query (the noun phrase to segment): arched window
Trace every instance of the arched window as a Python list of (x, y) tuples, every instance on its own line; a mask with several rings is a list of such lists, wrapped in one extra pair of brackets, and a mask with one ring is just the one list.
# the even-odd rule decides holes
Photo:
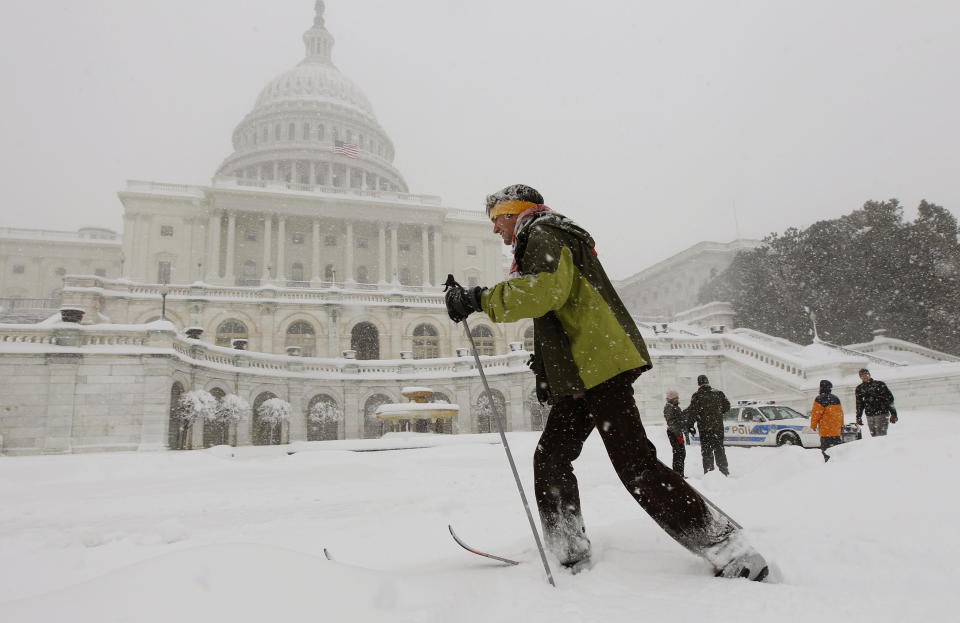
[(356, 279), (358, 283), (369, 283), (369, 272), (367, 266), (358, 266), (356, 273)]
[[(223, 445), (228, 442), (229, 432), (228, 427), (217, 421), (205, 420), (203, 424), (203, 447), (207, 448), (218, 445)], [(219, 404), (227, 393), (219, 387), (215, 387), (208, 392), (216, 399)]]
[(388, 428), (385, 422), (376, 418), (376, 409), (381, 405), (392, 402), (390, 398), (383, 394), (377, 394), (367, 399), (364, 406), (364, 429), (363, 434), (364, 438), (379, 438)]
[(262, 129), (262, 142), (267, 142), (269, 137), (269, 131), (268, 129), (265, 125)]
[(368, 360), (380, 358), (379, 347), (379, 334), (377, 328), (372, 324), (368, 322), (361, 322), (354, 326), (351, 332), (351, 349), (355, 351), (357, 360)]
[(303, 140), (309, 140), (311, 128), (309, 123), (304, 123), (303, 126)]
[(171, 385), (168, 426), (168, 434), (167, 447), (171, 450), (183, 450), (185, 441), (182, 437), (180, 423), (179, 401), (184, 391), (182, 383), (176, 382)]
[(398, 272), (398, 279), (401, 284), (406, 285), (410, 285), (410, 269), (406, 266), (401, 266)]
[(488, 327), (483, 326), (479, 326), (471, 329), (471, 335), (474, 337), (473, 341), (476, 347), (477, 354), (482, 355), (495, 355), (495, 350), (494, 335)]
[(316, 348), (316, 338), (313, 326), (308, 322), (300, 320), (293, 323), (288, 327), (286, 334), (285, 347), (296, 346), (300, 348), (302, 356), (307, 357), (311, 357), (315, 356)]
[(531, 430), (543, 430), (550, 408), (546, 405), (539, 402), (535, 390), (526, 397), (525, 404), (530, 416), (531, 426)]
[(534, 352), (534, 328), (531, 326), (524, 331), (523, 338), (523, 346), (524, 350), (530, 352)]
[(307, 441), (335, 440), (339, 438), (339, 423), (343, 421), (342, 410), (333, 397), (325, 394), (318, 394), (311, 399), (307, 410)]
[[(440, 434), (453, 434), (453, 419), (448, 418), (446, 419), (437, 419), (433, 424), (433, 432)], [(446, 393), (440, 392), (433, 392), (427, 400), (428, 403), (445, 403), (450, 404), (450, 400)]]
[(304, 280), (304, 268), (302, 263), (297, 262), (292, 265), (291, 274), (291, 280), (299, 282)]
[(278, 124), (275, 124), (274, 133), (274, 140), (279, 141), (281, 138), (281, 126), (278, 122)]
[(253, 445), (277, 445), (282, 443), (282, 425), (273, 425), (262, 421), (258, 413), (260, 406), (266, 401), (278, 397), (271, 392), (262, 392), (255, 400), (252, 409), (252, 428), (251, 432)]
[(288, 140), (295, 140), (296, 128), (295, 123), (290, 122), (288, 126)]
[(483, 433), (488, 433), (498, 431), (498, 427), (496, 422), (495, 417), (505, 417), (505, 400), (503, 395), (499, 390), (492, 389), (491, 391), (494, 401), (494, 405), (491, 405), (486, 391), (483, 391), (478, 398), (474, 406), (474, 416), (477, 420), (478, 432)]
[(224, 321), (217, 327), (216, 334), (216, 345), (230, 347), (233, 339), (248, 339), (248, 329), (241, 321), (234, 319), (229, 319)]
[(320, 124), (317, 129), (317, 136), (318, 140), (324, 140), (325, 136), (325, 126), (321, 124)]
[(439, 357), (439, 343), (438, 332), (432, 325), (426, 324), (420, 324), (415, 328), (413, 334), (412, 349), (414, 359), (422, 359)]

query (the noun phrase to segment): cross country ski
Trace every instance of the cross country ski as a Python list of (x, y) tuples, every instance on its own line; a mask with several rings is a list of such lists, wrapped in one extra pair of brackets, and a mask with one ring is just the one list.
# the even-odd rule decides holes
[(517, 565), (521, 562), (510, 559), (480, 551), (469, 546), (463, 541), (458, 536), (453, 529), (452, 525), (448, 525), (449, 532), (457, 544), (467, 551), (478, 555), (511, 565)]

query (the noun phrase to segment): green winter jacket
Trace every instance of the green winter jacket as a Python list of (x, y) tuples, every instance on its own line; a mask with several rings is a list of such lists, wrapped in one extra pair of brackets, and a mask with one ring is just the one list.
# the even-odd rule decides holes
[(550, 212), (534, 220), (518, 234), (514, 255), (521, 276), (500, 283), (484, 292), (481, 301), (482, 308), (494, 322), (510, 322), (533, 317), (535, 353), (532, 366), (537, 377), (538, 396), (542, 401), (554, 403), (559, 398), (583, 392), (623, 372), (636, 370), (638, 374), (653, 367), (642, 336), (606, 275), (593, 249), (594, 242), (587, 232), (562, 215)]

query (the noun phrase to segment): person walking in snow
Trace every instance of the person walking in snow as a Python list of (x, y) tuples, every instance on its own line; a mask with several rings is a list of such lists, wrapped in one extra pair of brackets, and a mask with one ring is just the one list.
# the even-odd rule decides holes
[(814, 430), (819, 430), (821, 449), (826, 463), (830, 458), (826, 451), (832, 447), (842, 443), (842, 431), (844, 416), (840, 400), (832, 393), (833, 384), (828, 380), (821, 380), (819, 384), (819, 395), (815, 398), (811, 415), (810, 427)]
[(885, 383), (872, 378), (868, 369), (864, 368), (859, 371), (861, 382), (856, 388), (855, 392), (856, 404), (856, 421), (858, 425), (863, 426), (862, 415), (866, 413), (869, 429), (872, 437), (887, 435), (888, 422), (894, 425), (898, 420), (898, 415), (894, 405), (894, 396)]
[(724, 446), (724, 433), (723, 416), (730, 408), (730, 404), (723, 391), (711, 388), (707, 375), (699, 375), (697, 381), (699, 389), (692, 395), (690, 403), (685, 412), (690, 426), (696, 425), (699, 432), (704, 475), (714, 469), (714, 463), (722, 474), (729, 477), (729, 468)]
[(679, 396), (677, 390), (667, 390), (666, 395), (666, 402), (663, 413), (667, 426), (667, 435), (673, 452), (673, 470), (683, 477), (686, 451), (685, 452), (684, 435), (688, 428), (683, 412), (679, 405)]
[(534, 488), (547, 548), (562, 565), (575, 572), (590, 564), (591, 546), (582, 515), (578, 483), (572, 465), (592, 431), (597, 429), (618, 476), (631, 495), (672, 538), (713, 565), (718, 575), (762, 580), (767, 574), (767, 561), (748, 544), (741, 530), (728, 518), (712, 511), (702, 497), (679, 475), (657, 459), (655, 446), (647, 438), (633, 394), (633, 382), (653, 365), (642, 336), (608, 278), (596, 254), (592, 237), (572, 220), (547, 208), (539, 191), (518, 183), (486, 197), (486, 211), (495, 232), (514, 252), (509, 278), (491, 287), (448, 287), (445, 298), (448, 314), (455, 323), (475, 312), (484, 312), (494, 323), (511, 322), (526, 318), (534, 318), (534, 354), (531, 364), (535, 376), (538, 399), (551, 405), (534, 457)]

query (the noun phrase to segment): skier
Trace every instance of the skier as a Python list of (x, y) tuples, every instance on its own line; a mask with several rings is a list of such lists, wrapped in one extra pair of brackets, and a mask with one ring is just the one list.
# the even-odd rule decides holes
[(820, 446), (826, 463), (830, 458), (826, 451), (831, 447), (842, 443), (842, 431), (844, 415), (840, 400), (837, 396), (832, 393), (832, 383), (828, 380), (821, 380), (819, 384), (819, 395), (815, 398), (811, 415), (810, 427), (814, 430), (819, 430), (820, 438)]
[(679, 396), (677, 390), (667, 390), (666, 395), (666, 402), (663, 413), (667, 426), (667, 435), (670, 442), (673, 454), (673, 470), (683, 477), (684, 474), (685, 453), (684, 434), (688, 428), (686, 424), (683, 412), (679, 406)]
[(697, 379), (698, 387), (697, 391), (692, 395), (690, 403), (685, 411), (690, 425), (696, 424), (700, 434), (700, 443), (704, 474), (714, 469), (714, 463), (725, 476), (729, 476), (729, 468), (724, 446), (724, 437), (723, 416), (730, 408), (730, 404), (723, 391), (712, 389), (707, 376), (700, 374)]
[(856, 420), (858, 425), (863, 426), (862, 416), (865, 411), (870, 431), (872, 437), (887, 435), (888, 422), (893, 424), (898, 422), (898, 415), (894, 405), (894, 397), (892, 393), (884, 382), (872, 379), (868, 369), (864, 368), (858, 372), (861, 382), (855, 389), (856, 405)]
[(709, 560), (718, 575), (762, 580), (769, 572), (764, 558), (750, 546), (742, 532), (728, 517), (713, 512), (701, 496), (678, 474), (657, 460), (655, 448), (646, 436), (633, 395), (633, 381), (653, 366), (643, 339), (600, 264), (590, 235), (569, 219), (547, 208), (539, 191), (518, 183), (487, 197), (486, 209), (494, 230), (514, 250), (509, 279), (491, 287), (451, 287), (445, 296), (449, 318), (458, 323), (474, 312), (485, 312), (493, 322), (511, 322), (525, 318), (534, 318), (534, 355), (530, 364), (535, 374), (538, 399), (552, 405), (534, 456), (535, 493), (548, 549), (573, 573), (589, 565), (591, 546), (582, 517), (578, 485), (572, 465), (594, 427), (598, 430), (614, 468), (627, 490), (664, 530), (687, 549)]

